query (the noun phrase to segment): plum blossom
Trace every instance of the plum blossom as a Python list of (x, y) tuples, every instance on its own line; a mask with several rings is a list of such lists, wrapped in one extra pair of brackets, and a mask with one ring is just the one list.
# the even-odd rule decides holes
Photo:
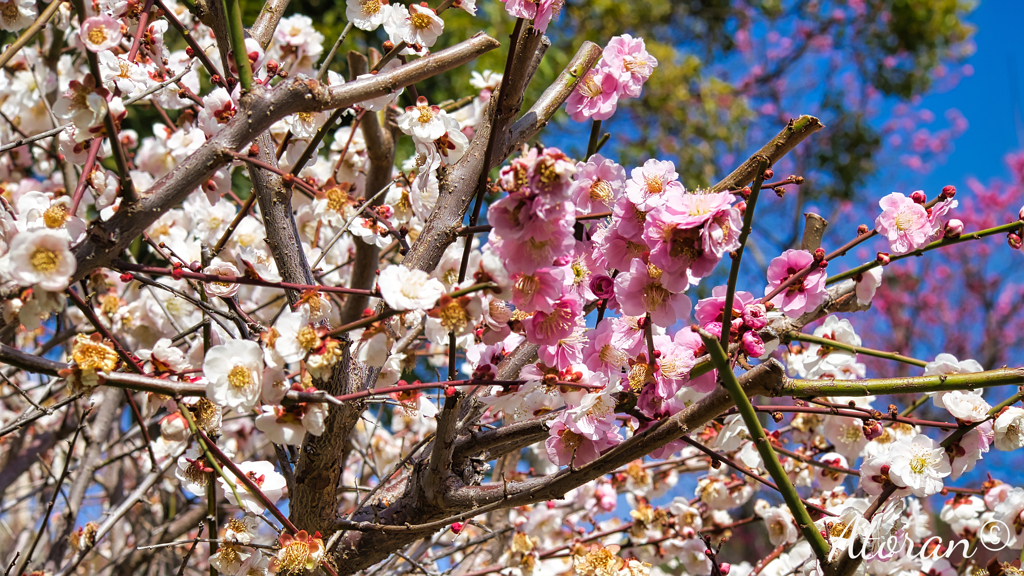
[(327, 414), (327, 408), (323, 403), (307, 402), (284, 407), (265, 406), (261, 407), (262, 414), (255, 419), (255, 425), (257, 429), (265, 433), (272, 442), (280, 444), (295, 445), (301, 445), (305, 432), (318, 437), (324, 432), (324, 424)]
[(119, 44), (122, 38), (121, 23), (116, 19), (108, 15), (102, 15), (86, 18), (82, 24), (80, 38), (87, 49), (93, 52), (101, 52), (110, 50)]
[(615, 290), (618, 303), (624, 313), (633, 316), (641, 316), (649, 313), (653, 322), (658, 326), (669, 327), (679, 320), (688, 317), (692, 305), (686, 294), (670, 292), (661, 282), (663, 271), (652, 264), (645, 264), (640, 260), (634, 260), (628, 273), (621, 273), (615, 280)]
[(915, 496), (926, 497), (939, 492), (943, 486), (943, 478), (951, 474), (951, 466), (943, 448), (930, 438), (922, 434), (919, 434), (909, 441), (898, 441), (892, 448), (889, 454), (890, 465), (889, 476), (896, 486), (909, 488)]
[[(266, 496), (270, 503), (275, 503), (282, 497), (286, 483), (284, 477), (275, 471), (274, 465), (267, 461), (251, 461), (238, 464), (239, 470)], [(227, 494), (231, 494), (231, 486), (228, 482), (233, 484), (237, 493), (246, 512), (257, 515), (262, 514), (266, 509), (261, 501), (251, 494), (245, 487), (243, 481), (237, 478), (230, 469), (224, 467), (223, 472), (227, 479), (220, 477), (218, 481)]]
[(610, 211), (614, 203), (624, 192), (625, 180), (625, 170), (621, 165), (598, 154), (594, 154), (587, 162), (579, 162), (576, 166), (576, 174), (570, 192), (578, 214), (587, 214), (597, 211)]
[(577, 122), (583, 122), (588, 119), (599, 120), (607, 120), (615, 113), (619, 96), (619, 82), (615, 75), (608, 69), (599, 64), (587, 72), (583, 79), (578, 83), (575, 89), (566, 100), (566, 112)]
[(434, 306), (445, 290), (443, 285), (439, 280), (432, 278), (425, 272), (421, 270), (413, 270), (401, 265), (390, 265), (381, 272), (378, 279), (378, 287), (386, 304), (395, 310), (428, 310)]
[(651, 159), (646, 161), (642, 167), (633, 168), (631, 175), (625, 186), (625, 194), (629, 201), (634, 203), (639, 210), (647, 211), (667, 203), (671, 199), (676, 202), (685, 190), (680, 182), (673, 162)]
[(551, 312), (536, 312), (530, 317), (523, 320), (523, 326), (530, 342), (542, 345), (556, 345), (558, 341), (569, 337), (575, 329), (578, 318), (582, 312), (582, 304), (574, 294), (568, 294), (553, 304)]
[(13, 280), (24, 286), (37, 286), (42, 290), (53, 292), (61, 292), (67, 288), (71, 277), (77, 269), (77, 261), (69, 248), (69, 242), (66, 234), (48, 229), (39, 229), (19, 233), (11, 242), (7, 256), (9, 264), (7, 272)]
[(203, 372), (207, 379), (207, 397), (215, 403), (243, 412), (252, 410), (259, 401), (262, 387), (262, 373), (264, 368), (263, 351), (257, 343), (245, 340), (231, 340), (224, 344), (211, 347), (204, 358)]
[(1024, 446), (1024, 409), (1014, 406), (1007, 408), (997, 417), (993, 426), (994, 438), (994, 444), (997, 449), (1003, 451), (1010, 451), (1015, 450)]
[(927, 211), (922, 205), (900, 193), (895, 192), (879, 200), (879, 204), (883, 211), (875, 220), (875, 230), (889, 241), (891, 252), (895, 254), (903, 254), (916, 250), (928, 242), (932, 230)]
[(632, 97), (638, 97), (644, 84), (658, 65), (657, 60), (646, 51), (644, 38), (634, 38), (627, 34), (611, 38), (603, 52), (603, 60), (611, 71), (615, 73), (620, 85), (621, 95)]
[[(824, 269), (815, 266), (810, 273), (791, 285), (771, 300), (776, 306), (780, 306), (787, 317), (795, 318), (816, 307), (823, 302), (826, 296), (825, 285), (826, 274)], [(787, 250), (781, 256), (774, 258), (769, 266), (767, 274), (769, 284), (765, 289), (765, 295), (769, 294), (791, 277), (810, 265), (815, 264), (813, 255), (805, 250)]]
[(31, 25), (37, 17), (36, 3), (31, 0), (7, 0), (0, 3), (0, 29), (9, 32), (17, 32)]
[(622, 439), (613, 423), (614, 419), (586, 416), (577, 421), (572, 411), (564, 411), (550, 423), (549, 436), (544, 444), (549, 458), (554, 463), (561, 466), (567, 465), (576, 468), (586, 465), (599, 457), (602, 451), (619, 443)]
[(419, 143), (430, 143), (443, 136), (446, 131), (446, 127), (442, 119), (442, 112), (438, 106), (431, 106), (423, 95), (417, 99), (416, 106), (407, 107), (405, 113), (400, 116), (397, 121), (399, 127), (403, 133), (413, 136), (414, 140)]
[(391, 8), (387, 0), (347, 0), (346, 5), (346, 18), (356, 27), (362, 30), (369, 31), (376, 30), (389, 17)]
[(389, 16), (383, 23), (393, 42), (403, 41), (411, 45), (417, 45), (426, 48), (432, 47), (444, 29), (444, 22), (431, 8), (414, 4), (410, 4), (407, 9), (403, 4), (393, 4)]

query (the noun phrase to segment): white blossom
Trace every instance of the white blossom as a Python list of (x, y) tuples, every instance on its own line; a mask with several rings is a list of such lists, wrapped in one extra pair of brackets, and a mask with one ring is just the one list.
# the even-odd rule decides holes
[(445, 292), (444, 285), (421, 270), (412, 270), (402, 265), (390, 265), (381, 272), (378, 279), (378, 287), (386, 304), (394, 310), (427, 310), (433, 307)]
[(37, 286), (44, 291), (59, 292), (67, 289), (71, 277), (77, 269), (77, 261), (69, 249), (69, 244), (66, 234), (47, 229), (22, 232), (15, 236), (10, 245), (9, 254), (9, 273), (13, 280), (24, 286)]
[(1024, 446), (1024, 409), (1012, 406), (1005, 409), (996, 419), (993, 427), (994, 435), (994, 444), (997, 449), (1003, 451), (1010, 451), (1015, 450)]
[(910, 441), (899, 441), (892, 448), (889, 455), (891, 461), (889, 475), (893, 483), (898, 486), (910, 488), (912, 493), (919, 497), (926, 497), (939, 492), (943, 486), (942, 479), (950, 474), (951, 468), (949, 461), (945, 454), (945, 450), (929, 437), (919, 434)]
[(215, 403), (240, 411), (248, 411), (253, 409), (259, 401), (262, 386), (261, 379), (264, 366), (262, 349), (257, 343), (244, 340), (231, 340), (224, 344), (211, 347), (206, 355), (203, 366), (203, 372), (207, 379), (207, 397)]

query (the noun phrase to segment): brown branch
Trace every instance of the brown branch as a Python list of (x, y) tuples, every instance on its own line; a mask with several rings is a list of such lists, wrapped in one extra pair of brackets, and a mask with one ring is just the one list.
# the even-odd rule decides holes
[(788, 125), (774, 138), (729, 175), (715, 185), (711, 187), (711, 191), (717, 192), (734, 189), (738, 189), (753, 181), (759, 167), (759, 158), (768, 157), (770, 165), (774, 166), (786, 154), (806, 138), (825, 126), (815, 117), (804, 115), (790, 121)]
[(84, 278), (96, 269), (107, 265), (164, 212), (179, 204), (202, 182), (206, 181), (221, 167), (231, 161), (230, 152), (239, 150), (281, 118), (297, 112), (312, 112), (350, 106), (368, 99), (382, 96), (400, 88), (462, 65), (497, 47), (497, 40), (481, 34), (456, 45), (390, 71), (337, 86), (327, 87), (314, 81), (295, 78), (287, 80), (273, 88), (257, 86), (241, 100), (239, 112), (222, 130), (155, 184), (143, 199), (116, 214), (107, 222), (94, 224), (90, 229), (88, 238), (74, 248), (78, 266), (71, 283)]

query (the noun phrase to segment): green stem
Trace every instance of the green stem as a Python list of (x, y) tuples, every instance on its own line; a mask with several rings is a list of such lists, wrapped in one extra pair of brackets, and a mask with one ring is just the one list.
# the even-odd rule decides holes
[[(909, 253), (890, 257), (890, 263), (913, 256), (919, 256), (928, 251), (943, 247), (979, 239), (1001, 233), (1015, 230), (1023, 226), (1019, 220), (1002, 225), (962, 235), (954, 239), (945, 238), (931, 243), (919, 249)], [(881, 265), (877, 260), (859, 266), (826, 279), (826, 284), (832, 284), (847, 279), (856, 277), (865, 272)]]
[[(219, 465), (216, 459), (200, 434), (189, 410), (180, 400), (177, 404), (180, 412), (186, 420), (189, 428), (190, 432), (196, 440), (206, 460), (219, 476), (225, 480), (225, 482), (230, 488), (239, 507), (245, 509), (244, 505), (232, 481), (227, 477)], [(210, 478), (210, 486), (214, 483)], [(211, 534), (217, 534), (211, 530)]]
[(929, 396), (922, 396), (919, 398), (905, 409), (900, 415), (903, 416), (908, 416), (914, 412), (918, 408), (922, 405), (929, 400)]
[(239, 0), (223, 0), (225, 12), (227, 19), (229, 38), (237, 70), (242, 95), (251, 90), (253, 83), (253, 78), (251, 66), (245, 44), (245, 37)]
[(723, 313), (720, 339), (723, 350), (727, 352), (730, 340), (733, 315), (733, 306), (741, 261), (746, 241), (751, 231), (754, 210), (769, 162), (768, 157), (762, 157), (759, 161), (758, 168), (745, 209), (743, 224), (738, 240), (739, 246), (733, 255), (723, 308)]
[(768, 440), (755, 411), (730, 366), (727, 354), (718, 341), (702, 329), (700, 335), (719, 373), (720, 380), (736, 404), (737, 408), (747, 427), (750, 435), (767, 471), (775, 482), (787, 505), (794, 516), (798, 526), (822, 565), (827, 563), (830, 546), (816, 526)]
[(789, 331), (785, 336), (792, 341), (798, 341), (819, 344), (828, 348), (844, 350), (851, 352), (905, 363), (920, 367), (925, 367), (927, 362), (912, 358), (896, 353), (885, 352), (873, 349), (841, 343), (834, 340), (819, 337), (794, 331)]
[(598, 146), (598, 142), (600, 138), (600, 132), (602, 124), (602, 120), (593, 120), (591, 133), (589, 139), (586, 157), (588, 160), (597, 152)]
[(779, 394), (783, 396), (806, 397), (832, 396), (847, 397), (860, 397), (876, 395), (950, 391), (955, 390), (968, 390), (1005, 385), (1024, 385), (1024, 369), (1011, 369), (1007, 368), (977, 373), (872, 379), (842, 381), (836, 380), (806, 380), (786, 379)]

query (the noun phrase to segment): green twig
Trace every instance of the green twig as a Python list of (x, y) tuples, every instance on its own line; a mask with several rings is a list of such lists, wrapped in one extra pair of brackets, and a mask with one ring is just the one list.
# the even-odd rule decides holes
[(739, 246), (734, 253), (732, 260), (725, 298), (723, 304), (723, 314), (720, 339), (723, 352), (728, 350), (731, 334), (733, 306), (742, 256), (747, 239), (751, 231), (754, 210), (764, 178), (765, 172), (769, 166), (769, 159), (765, 155), (759, 159), (758, 168), (745, 209), (743, 224), (738, 240)]
[[(1020, 220), (987, 229), (962, 235), (954, 239), (945, 238), (938, 240), (910, 253), (890, 257), (890, 263), (914, 256), (919, 256), (926, 252), (939, 248), (979, 239), (1001, 233), (1015, 230), (1022, 227)], [(847, 279), (856, 277), (865, 272), (881, 265), (877, 260), (859, 266), (826, 279), (826, 284), (832, 284)]]
[(245, 37), (239, 0), (223, 0), (225, 12), (227, 16), (229, 38), (237, 70), (241, 91), (243, 95), (252, 89), (253, 81), (252, 69), (245, 44)]
[(753, 407), (732, 370), (726, 353), (719, 341), (702, 329), (700, 335), (709, 354), (719, 373), (720, 380), (736, 404), (737, 408), (747, 427), (752, 440), (763, 462), (765, 468), (776, 484), (804, 536), (822, 565), (826, 565), (830, 546), (814, 523), (795, 488), (769, 442)]
[(792, 341), (798, 341), (818, 344), (824, 347), (843, 350), (855, 353), (901, 362), (920, 367), (925, 367), (927, 362), (906, 356), (893, 352), (885, 352), (873, 349), (847, 344), (828, 339), (793, 331), (785, 333), (786, 338)]

